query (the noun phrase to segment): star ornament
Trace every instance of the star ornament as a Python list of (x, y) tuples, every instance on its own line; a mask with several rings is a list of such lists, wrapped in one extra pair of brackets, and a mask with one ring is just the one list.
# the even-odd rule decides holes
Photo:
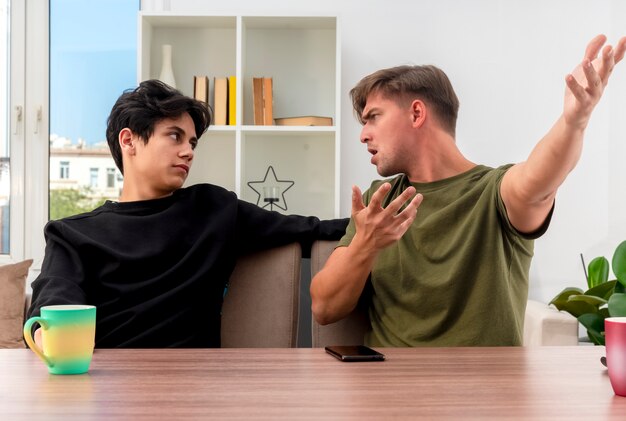
[[(286, 180), (280, 180), (278, 179), (272, 166), (269, 166), (262, 181), (253, 181), (247, 182), (248, 186), (258, 194), (256, 205), (258, 205), (262, 197), (267, 202), (262, 208), (275, 206), (287, 212), (287, 204), (285, 198), (285, 192), (289, 190), (295, 183), (294, 181)], [(281, 192), (282, 202), (278, 197), (266, 198), (264, 192), (269, 191), (275, 191), (276, 187)], [(280, 203), (284, 204), (283, 208)]]

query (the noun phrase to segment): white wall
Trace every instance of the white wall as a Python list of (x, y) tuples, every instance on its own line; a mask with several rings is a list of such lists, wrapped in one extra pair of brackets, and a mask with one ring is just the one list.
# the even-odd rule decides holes
[[(469, 159), (492, 166), (524, 160), (534, 145), (549, 128), (561, 112), (565, 76), (581, 60), (587, 41), (599, 33), (606, 33), (612, 43), (626, 33), (626, 3), (621, 0), (470, 0), (429, 0), (319, 0), (312, 2), (277, 0), (233, 0), (226, 2), (191, 0), (143, 0), (143, 10), (215, 14), (336, 15), (341, 18), (342, 82), (341, 214), (347, 216), (350, 212), (350, 188), (353, 183), (365, 189), (377, 175), (364, 146), (358, 142), (360, 127), (354, 119), (347, 92), (362, 77), (377, 69), (406, 63), (438, 65), (447, 72), (454, 85), (461, 102), (457, 135), (459, 146)], [(581, 160), (559, 191), (553, 221), (547, 234), (536, 242), (535, 258), (531, 270), (531, 297), (547, 302), (564, 287), (572, 285), (585, 286), (579, 253), (583, 253), (587, 262), (601, 253), (610, 259), (614, 248), (626, 235), (626, 170), (621, 161), (626, 155), (626, 62), (614, 71), (613, 79), (587, 130), (586, 143)]]

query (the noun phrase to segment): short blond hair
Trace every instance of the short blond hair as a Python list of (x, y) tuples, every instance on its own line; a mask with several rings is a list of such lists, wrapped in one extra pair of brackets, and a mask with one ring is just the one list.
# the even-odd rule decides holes
[(363, 124), (362, 115), (369, 95), (376, 92), (382, 94), (385, 98), (395, 100), (401, 104), (415, 99), (419, 99), (432, 106), (442, 127), (453, 136), (455, 135), (456, 124), (459, 106), (459, 101), (447, 75), (440, 69), (432, 65), (412, 66), (404, 65), (395, 67), (379, 70), (363, 78), (350, 92), (354, 110), (359, 121)]

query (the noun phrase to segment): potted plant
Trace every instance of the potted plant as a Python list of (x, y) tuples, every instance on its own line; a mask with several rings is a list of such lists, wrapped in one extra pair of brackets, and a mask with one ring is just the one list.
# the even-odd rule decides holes
[(590, 262), (587, 269), (587, 281), (588, 287), (587, 291), (574, 287), (567, 287), (550, 302), (560, 311), (565, 311), (573, 315), (586, 329), (590, 341), (597, 345), (605, 345), (604, 326), (604, 321), (606, 317), (626, 316), (626, 240), (616, 248), (613, 256), (611, 266), (616, 279), (608, 281), (610, 269), (608, 260), (604, 257), (597, 257)]

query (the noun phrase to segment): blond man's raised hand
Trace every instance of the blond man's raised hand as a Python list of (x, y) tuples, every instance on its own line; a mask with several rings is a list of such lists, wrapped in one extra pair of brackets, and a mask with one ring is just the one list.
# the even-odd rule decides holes
[(583, 60), (572, 72), (566, 76), (566, 87), (563, 116), (566, 123), (576, 128), (582, 129), (586, 128), (593, 110), (599, 101), (608, 82), (615, 65), (623, 59), (626, 49), (626, 37), (621, 38), (615, 46), (606, 44), (607, 38), (603, 35), (598, 35), (592, 39), (587, 46)]

